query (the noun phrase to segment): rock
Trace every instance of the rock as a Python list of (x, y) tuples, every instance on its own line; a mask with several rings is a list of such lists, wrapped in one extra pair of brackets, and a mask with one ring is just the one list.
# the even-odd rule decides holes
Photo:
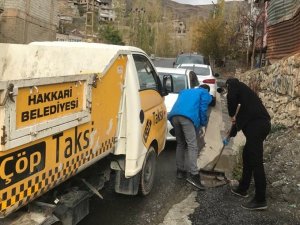
[(290, 193), (291, 193), (291, 188), (287, 187), (289, 186), (285, 186), (282, 188), (282, 192), (286, 195)]
[(286, 182), (283, 180), (278, 180), (280, 181), (276, 181), (271, 184), (273, 188), (274, 187), (277, 187), (281, 186)]

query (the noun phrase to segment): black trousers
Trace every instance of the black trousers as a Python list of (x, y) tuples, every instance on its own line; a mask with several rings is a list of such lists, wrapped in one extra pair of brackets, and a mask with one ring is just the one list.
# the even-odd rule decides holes
[(242, 156), (243, 160), (243, 168), (242, 177), (239, 185), (239, 189), (246, 192), (249, 188), (252, 176), (253, 174), (255, 185), (255, 199), (258, 201), (266, 201), (266, 179), (263, 162), (263, 142), (269, 133), (270, 131), (271, 125), (269, 121), (265, 119), (259, 119), (253, 120), (248, 122), (247, 124), (242, 130), (246, 138), (246, 143), (244, 147)]

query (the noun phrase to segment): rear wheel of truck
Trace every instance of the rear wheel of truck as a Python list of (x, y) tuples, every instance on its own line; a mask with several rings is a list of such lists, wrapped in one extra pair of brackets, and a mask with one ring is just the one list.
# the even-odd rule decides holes
[(152, 188), (154, 182), (156, 167), (156, 152), (153, 146), (151, 146), (148, 151), (146, 155), (144, 163), (142, 168), (141, 175), (140, 185), (139, 189), (139, 193), (142, 195), (148, 195), (150, 192)]

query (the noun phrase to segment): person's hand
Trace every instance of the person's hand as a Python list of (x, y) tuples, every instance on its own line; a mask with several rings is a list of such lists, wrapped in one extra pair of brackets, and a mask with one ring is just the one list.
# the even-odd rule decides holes
[(232, 125), (227, 135), (229, 136), (227, 137), (235, 137), (236, 136), (238, 131), (237, 132), (237, 128), (235, 124), (232, 124)]
[(236, 123), (236, 116), (232, 116), (234, 117), (231, 117), (231, 121), (233, 125), (234, 124)]
[(230, 139), (228, 138), (224, 138), (223, 141), (223, 145), (225, 145), (225, 146), (229, 144)]

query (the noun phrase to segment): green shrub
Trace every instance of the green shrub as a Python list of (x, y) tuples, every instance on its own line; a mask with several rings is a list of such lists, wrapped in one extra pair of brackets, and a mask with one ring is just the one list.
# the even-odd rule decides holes
[(287, 129), (288, 128), (284, 125), (282, 124), (272, 124), (271, 127), (270, 134), (273, 133), (274, 133), (281, 130)]
[(243, 167), (242, 154), (244, 146), (240, 146), (240, 147), (236, 156), (236, 163), (233, 169), (232, 174), (234, 179), (239, 180), (240, 180), (240, 179), (242, 175), (242, 171)]

